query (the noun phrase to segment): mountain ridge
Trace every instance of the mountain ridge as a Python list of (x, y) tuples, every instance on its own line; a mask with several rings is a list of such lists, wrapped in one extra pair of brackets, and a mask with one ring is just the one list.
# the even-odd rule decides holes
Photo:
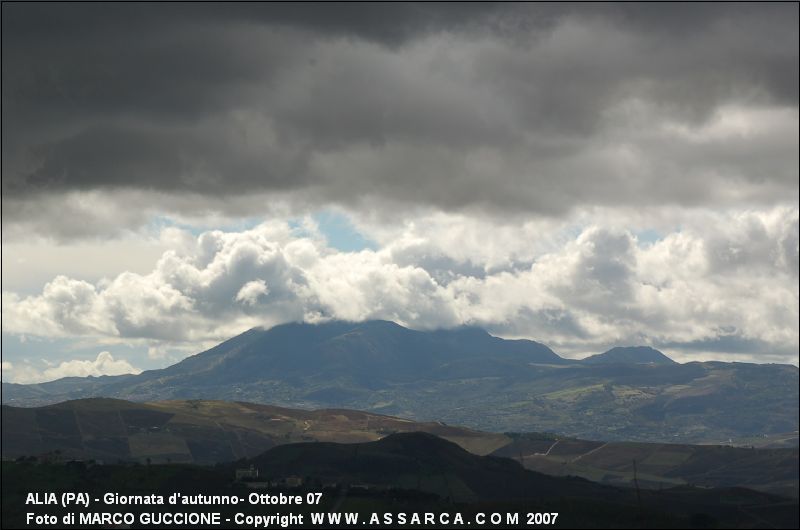
[[(411, 330), (389, 321), (347, 322), (335, 321), (321, 324), (286, 324), (266, 330), (255, 328), (166, 368), (128, 375), (93, 378), (72, 378), (34, 385), (3, 385), (4, 404), (31, 406), (93, 396), (112, 397), (142, 402), (172, 399), (212, 399), (266, 403), (297, 408), (340, 408), (361, 410), (424, 421), (439, 420), (487, 431), (548, 431), (589, 439), (714, 443), (730, 438), (789, 432), (797, 430), (798, 370), (794, 366), (707, 362), (675, 363), (655, 350), (644, 350), (661, 362), (591, 362), (563, 359), (542, 343), (526, 340), (504, 340), (475, 328), (428, 331)], [(600, 360), (616, 357), (612, 348)]]

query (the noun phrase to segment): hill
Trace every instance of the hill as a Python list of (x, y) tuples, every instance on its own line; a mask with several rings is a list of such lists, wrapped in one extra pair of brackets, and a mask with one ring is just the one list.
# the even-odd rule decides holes
[(640, 488), (659, 489), (688, 485), (717, 488), (739, 486), (789, 497), (797, 498), (800, 479), (797, 448), (748, 448), (723, 445), (698, 445), (592, 441), (530, 433), (508, 435), (514, 440), (491, 454), (514, 459), (526, 468), (550, 475), (567, 476), (578, 476), (597, 482), (628, 487), (634, 487), (634, 461), (636, 461), (636, 475)]
[(349, 410), (334, 409), (310, 411), (247, 403), (193, 400), (156, 402), (143, 404), (111, 399), (85, 399), (37, 408), (2, 407), (2, 455), (5, 460), (32, 455), (44, 461), (97, 460), (107, 463), (127, 462), (216, 464), (257, 455), (268, 449), (285, 444), (316, 442), (358, 443), (378, 440), (395, 433), (426, 432), (455, 443), (473, 454), (502, 456), (522, 463), (524, 467), (551, 475), (579, 476), (596, 482), (629, 487), (633, 485), (632, 460), (637, 460), (640, 486), (655, 489), (692, 484), (707, 487), (746, 486), (750, 488), (796, 498), (798, 494), (798, 449), (758, 449), (676, 444), (653, 444), (629, 442), (599, 442), (532, 433), (520, 434), (500, 434), (484, 432), (433, 422), (415, 422), (398, 418)]
[(434, 422), (415, 422), (398, 418), (349, 410), (332, 409), (309, 411), (248, 403), (198, 400), (137, 403), (114, 399), (97, 398), (71, 401), (37, 408), (2, 407), (2, 457), (7, 458), (58, 454), (59, 461), (95, 459), (110, 462), (174, 462), (212, 464), (255, 455), (277, 445), (300, 442), (331, 441), (346, 443), (372, 441), (397, 432), (428, 432), (452, 441), (477, 454), (489, 453), (511, 441), (506, 435), (481, 432)]
[(376, 321), (359, 323), (289, 324), (266, 330), (256, 328), (172, 366), (135, 375), (91, 378), (71, 378), (35, 385), (2, 385), (5, 404), (31, 406), (95, 396), (141, 401), (205, 399), (267, 403), (300, 408), (349, 408), (425, 421), (443, 421), (488, 431), (547, 431), (587, 439), (698, 443), (718, 443), (724, 440), (795, 432), (798, 428), (798, 370), (795, 366), (708, 362), (679, 363), (585, 362), (564, 360), (547, 347), (531, 340), (502, 340), (474, 327), (426, 332), (410, 330), (390, 322)]
[(289, 476), (312, 477), (327, 482), (342, 482), (350, 484), (361, 484), (375, 488), (415, 489), (458, 501), (497, 500), (512, 500), (530, 497), (544, 498), (570, 495), (603, 498), (599, 494), (618, 490), (597, 485), (582, 479), (562, 479), (528, 471), (511, 459), (495, 457), (484, 457), (467, 452), (456, 444), (427, 433), (413, 432), (393, 434), (374, 442), (351, 444), (323, 443), (308, 444), (290, 444), (274, 448), (254, 458), (236, 464), (251, 465), (260, 470), (266, 479), (278, 479)]
[[(356, 514), (361, 527), (376, 513), (382, 518), (386, 514), (449, 514), (450, 522), (457, 512), (466, 523), (481, 526), (476, 514), (520, 514), (514, 527), (527, 527), (527, 513), (558, 513), (555, 526), (570, 528), (677, 528), (700, 527), (763, 528), (795, 528), (798, 522), (798, 502), (745, 489), (707, 489), (686, 487), (637, 493), (631, 489), (600, 485), (575, 477), (552, 477), (527, 470), (511, 459), (471, 454), (453, 443), (426, 433), (397, 433), (378, 441), (344, 445), (324, 442), (281, 445), (255, 457), (224, 466), (206, 467), (182, 464), (137, 466), (123, 465), (85, 466), (7, 462), (2, 466), (3, 527), (22, 527), (26, 512), (25, 500), (28, 493), (59, 490), (87, 492), (93, 498), (111, 491), (121, 495), (167, 495), (177, 490), (190, 497), (195, 494), (246, 497), (255, 492), (293, 494), (305, 499), (308, 492), (319, 498), (318, 505), (281, 506), (279, 510), (309, 516), (309, 512)], [(232, 527), (235, 513), (264, 514), (265, 506), (242, 504), (213, 506), (222, 515), (223, 527)], [(128, 504), (121, 508), (134, 514), (176, 510), (170, 506)], [(235, 481), (235, 469), (253, 467), (261, 473), (252, 482)], [(47, 512), (60, 515), (65, 509), (53, 505)]]
[(659, 351), (650, 347), (642, 346), (634, 347), (615, 347), (601, 354), (594, 355), (586, 358), (581, 361), (588, 364), (644, 364), (665, 365), (676, 364), (674, 361)]
[[(723, 526), (749, 527), (755, 523), (745, 511), (731, 510), (731, 506), (772, 506), (774, 519), (766, 518), (769, 525), (781, 526), (794, 524), (796, 502), (744, 489), (705, 489), (685, 487), (640, 492), (641, 503), (633, 489), (596, 484), (576, 477), (554, 477), (527, 470), (511, 459), (473, 455), (454, 444), (426, 433), (398, 433), (375, 442), (346, 445), (329, 443), (295, 444), (276, 447), (257, 457), (237, 463), (264, 471), (266, 480), (296, 475), (314, 483), (338, 482), (378, 491), (418, 490), (433, 495), (448, 502), (464, 503), (489, 502), (536, 504), (542, 506), (570, 506), (562, 523), (580, 525), (583, 517), (591, 513), (597, 516), (590, 526), (608, 527), (613, 509), (631, 515), (644, 527), (680, 527), (696, 524), (692, 517), (704, 513), (707, 521), (718, 521)], [(667, 511), (673, 517), (684, 520), (683, 525), (668, 521)], [(765, 524), (763, 518), (754, 525)]]

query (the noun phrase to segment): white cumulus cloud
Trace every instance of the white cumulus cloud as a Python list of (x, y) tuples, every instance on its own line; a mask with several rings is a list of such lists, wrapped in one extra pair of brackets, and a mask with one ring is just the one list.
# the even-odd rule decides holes
[(64, 361), (56, 365), (49, 366), (40, 371), (27, 363), (20, 365), (12, 366), (11, 363), (3, 362), (3, 372), (9, 371), (9, 377), (3, 377), (15, 383), (36, 383), (55, 380), (65, 377), (77, 377), (130, 374), (137, 374), (142, 372), (123, 359), (115, 359), (109, 351), (101, 351), (94, 360), (81, 360), (77, 359)]
[(245, 283), (237, 294), (235, 300), (244, 304), (252, 306), (257, 304), (260, 297), (263, 297), (269, 294), (268, 286), (264, 280), (255, 280)]
[(515, 223), (437, 213), (389, 226), (360, 225), (379, 247), (349, 253), (330, 248), (313, 223), (296, 224), (274, 220), (243, 231), (207, 231), (194, 238), (179, 237), (180, 244), (165, 252), (147, 275), (127, 272), (93, 283), (58, 275), (37, 295), (3, 294), (5, 332), (55, 337), (101, 337), (105, 340), (149, 340), (151, 359), (163, 358), (164, 344), (185, 346), (225, 339), (250, 327), (292, 321), (388, 319), (422, 330), (475, 323), (501, 335), (535, 338), (570, 356), (592, 353), (617, 344), (659, 344), (682, 358), (715, 352), (745, 359), (797, 362), (798, 332), (798, 209), (792, 205), (769, 209), (695, 213), (681, 211), (680, 222), (660, 221), (658, 237), (643, 237), (623, 227), (635, 223), (598, 214), (578, 216), (569, 222), (546, 220)]

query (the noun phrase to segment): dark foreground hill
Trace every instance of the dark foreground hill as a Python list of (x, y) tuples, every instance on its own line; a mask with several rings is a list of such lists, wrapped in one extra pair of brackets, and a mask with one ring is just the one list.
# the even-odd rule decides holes
[(793, 366), (711, 362), (675, 364), (654, 349), (616, 349), (587, 362), (564, 360), (542, 344), (525, 340), (502, 340), (474, 327), (426, 332), (407, 329), (391, 322), (375, 321), (359, 323), (285, 324), (268, 330), (254, 329), (167, 368), (134, 375), (93, 378), (69, 378), (37, 385), (3, 385), (4, 404), (31, 406), (97, 395), (145, 402), (172, 399), (210, 399), (267, 403), (304, 408), (349, 408), (428, 421), (436, 420), (496, 432), (549, 431), (587, 439), (709, 443), (795, 432), (798, 428), (798, 368)]
[[(254, 458), (212, 468), (189, 465), (86, 466), (4, 462), (2, 527), (23, 527), (26, 510), (25, 499), (29, 492), (56, 491), (82, 491), (98, 499), (110, 491), (120, 495), (167, 495), (176, 491), (188, 496), (199, 494), (249, 498), (251, 494), (277, 493), (321, 496), (314, 506), (254, 506), (244, 501), (234, 506), (185, 507), (128, 504), (104, 510), (140, 513), (187, 511), (210, 511), (222, 513), (223, 527), (232, 527), (234, 513), (259, 514), (278, 512), (300, 514), (307, 518), (299, 527), (307, 527), (311, 512), (357, 514), (358, 520), (351, 527), (376, 527), (368, 523), (377, 515), (381, 526), (396, 527), (383, 521), (388, 513), (397, 521), (401, 512), (411, 520), (414, 514), (436, 513), (432, 527), (445, 527), (438, 515), (444, 513), (452, 522), (458, 513), (465, 523), (457, 526), (478, 526), (478, 514), (498, 513), (505, 523), (509, 514), (518, 516), (515, 527), (528, 527), (528, 513), (558, 514), (555, 526), (567, 528), (795, 528), (798, 523), (798, 502), (745, 489), (709, 489), (685, 487), (655, 491), (603, 486), (575, 477), (552, 477), (527, 470), (511, 459), (470, 454), (453, 443), (426, 433), (397, 433), (378, 441), (346, 445), (320, 442), (282, 445)], [(259, 475), (242, 482), (234, 479), (237, 469), (258, 470)], [(37, 507), (37, 511), (58, 514), (63, 510), (56, 506)], [(502, 528), (506, 525), (479, 525)]]
[(140, 403), (98, 398), (72, 401), (38, 408), (2, 407), (2, 455), (4, 459), (35, 457), (37, 461), (97, 460), (107, 464), (120, 462), (214, 464), (257, 455), (275, 446), (301, 442), (327, 442), (350, 443), (374, 441), (395, 433), (427, 432), (455, 443), (473, 454), (503, 456), (524, 464), (526, 468), (552, 475), (576, 475), (598, 482), (631, 487), (633, 483), (632, 460), (638, 461), (638, 481), (643, 488), (658, 489), (690, 484), (707, 487), (742, 486), (796, 498), (798, 494), (798, 449), (738, 448), (724, 446), (622, 442), (596, 442), (543, 434), (501, 434), (484, 432), (433, 422), (416, 422), (393, 417), (342, 409), (308, 411), (248, 403), (194, 400)]
[[(454, 444), (426, 433), (397, 433), (375, 442), (345, 445), (332, 443), (294, 444), (277, 447), (255, 458), (243, 461), (237, 465), (250, 465), (262, 471), (266, 480), (292, 476), (307, 477), (320, 483), (335, 481), (373, 490), (419, 490), (452, 502), (536, 502), (543, 506), (570, 504), (574, 509), (582, 506), (587, 510), (575, 518), (578, 525), (601, 504), (604, 510), (615, 509), (630, 515), (644, 527), (650, 526), (648, 520), (671, 527), (666, 519), (673, 517), (690, 526), (697, 523), (700, 513), (705, 517), (704, 524), (715, 522), (726, 526), (734, 523), (737, 527), (781, 526), (797, 524), (796, 502), (744, 489), (711, 489), (684, 487), (655, 491), (641, 491), (639, 501), (634, 489), (600, 485), (575, 477), (553, 477), (524, 469), (519, 463), (509, 459), (471, 454)], [(748, 507), (763, 514), (765, 506), (771, 506), (776, 519), (757, 519), (759, 515), (748, 514)], [(609, 524), (601, 514), (591, 526)], [(569, 514), (562, 522), (569, 523)]]
[(453, 443), (430, 434), (417, 432), (392, 434), (378, 441), (353, 444), (321, 443), (307, 444), (289, 444), (274, 448), (257, 457), (239, 462), (239, 466), (253, 465), (266, 480), (278, 480), (289, 476), (312, 477), (325, 483), (336, 482), (361, 485), (368, 489), (388, 488), (418, 490), (456, 501), (501, 500), (519, 500), (534, 497), (538, 499), (571, 496), (593, 498), (597, 500), (627, 498), (630, 491), (596, 484), (583, 479), (553, 477), (526, 470), (518, 463), (508, 458), (474, 455)]

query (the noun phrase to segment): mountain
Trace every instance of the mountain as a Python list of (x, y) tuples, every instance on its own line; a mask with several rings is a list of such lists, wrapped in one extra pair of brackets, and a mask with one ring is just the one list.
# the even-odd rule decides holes
[(646, 364), (663, 365), (676, 364), (674, 361), (659, 351), (650, 347), (644, 346), (638, 346), (634, 347), (615, 347), (601, 354), (594, 355), (583, 359), (583, 362), (589, 364)]
[(31, 406), (96, 396), (145, 401), (208, 399), (262, 403), (301, 408), (348, 408), (424, 421), (441, 421), (493, 432), (548, 431), (585, 439), (702, 443), (718, 443), (732, 438), (759, 437), (798, 430), (798, 368), (793, 366), (711, 362), (678, 364), (598, 363), (564, 360), (544, 345), (529, 340), (502, 340), (476, 328), (417, 332), (383, 320), (358, 323), (289, 324), (267, 329), (254, 329), (169, 367), (133, 375), (63, 379), (36, 385), (3, 385), (4, 404)]
[(253, 329), (208, 351), (192, 357), (157, 373), (158, 378), (192, 374), (194, 378), (212, 377), (215, 382), (245, 383), (249, 381), (280, 378), (289, 380), (314, 376), (329, 378), (346, 377), (368, 388), (404, 381), (428, 372), (437, 378), (446, 378), (467, 368), (473, 370), (478, 365), (488, 376), (507, 373), (511, 367), (529, 363), (546, 364), (563, 364), (568, 363), (544, 345), (528, 340), (505, 341), (476, 328), (462, 328), (429, 332), (414, 331), (388, 321), (370, 321), (359, 324), (332, 322), (320, 325), (292, 324), (277, 326), (268, 330)]

